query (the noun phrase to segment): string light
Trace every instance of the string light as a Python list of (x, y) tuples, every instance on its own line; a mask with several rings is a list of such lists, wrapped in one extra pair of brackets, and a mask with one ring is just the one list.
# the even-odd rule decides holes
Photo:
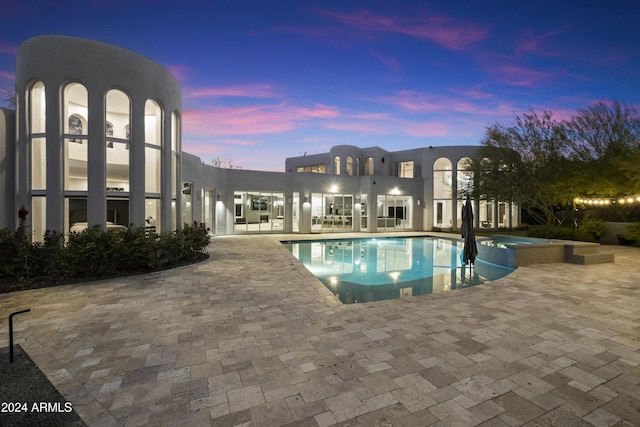
[(616, 199), (610, 198), (574, 198), (574, 203), (579, 204), (593, 206), (604, 206), (614, 204), (629, 204), (640, 203), (640, 196), (632, 196), (630, 197), (625, 197)]

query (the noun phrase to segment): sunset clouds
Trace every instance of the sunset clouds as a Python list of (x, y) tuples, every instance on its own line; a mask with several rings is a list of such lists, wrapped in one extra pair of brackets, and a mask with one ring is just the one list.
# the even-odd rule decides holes
[(14, 88), (16, 52), (20, 43), (39, 34), (61, 34), (95, 39), (132, 50), (164, 65), (181, 84), (183, 100), (182, 129), (183, 149), (208, 161), (213, 157), (228, 158), (246, 169), (283, 170), (285, 157), (323, 152), (333, 145), (379, 146), (395, 150), (434, 145), (480, 144), (486, 125), (498, 122), (508, 124), (516, 115), (531, 110), (550, 110), (562, 118), (596, 100), (616, 98), (633, 105), (640, 105), (640, 27), (636, 22), (640, 12), (640, 2), (598, 2), (543, 0), (531, 3), (497, 1), (471, 2), (378, 1), (374, 2), (191, 2), (184, 5), (166, 0), (127, 3), (126, 13), (110, 1), (89, 2), (81, 7), (74, 3), (27, 0), (13, 3), (0, 16), (0, 28), (10, 29), (0, 34), (0, 88)]

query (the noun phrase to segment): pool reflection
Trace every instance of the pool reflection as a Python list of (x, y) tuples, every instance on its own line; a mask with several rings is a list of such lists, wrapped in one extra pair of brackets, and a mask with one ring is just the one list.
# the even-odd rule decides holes
[(345, 304), (401, 298), (447, 291), (472, 286), (507, 275), (514, 270), (478, 261), (473, 269), (462, 269), (460, 263), (461, 241), (443, 239), (428, 237), (412, 237), (408, 238), (387, 238), (291, 242), (286, 244), (289, 250), (317, 277)]

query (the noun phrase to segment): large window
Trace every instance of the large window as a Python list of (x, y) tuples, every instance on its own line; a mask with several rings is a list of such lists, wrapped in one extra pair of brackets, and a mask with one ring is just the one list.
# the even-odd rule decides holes
[(123, 91), (113, 89), (106, 93), (106, 116), (105, 121), (113, 124), (113, 136), (106, 136), (106, 185), (108, 193), (114, 193), (129, 192), (130, 172), (129, 174), (130, 158), (130, 136), (128, 131), (130, 120), (130, 101), (128, 96)]
[(341, 160), (339, 156), (336, 156), (334, 159), (334, 174), (336, 175), (340, 175), (340, 164)]
[(326, 165), (322, 164), (320, 165), (312, 165), (297, 167), (296, 170), (297, 172), (318, 173), (325, 174), (326, 172)]
[(31, 155), (30, 162), (31, 194), (31, 224), (32, 240), (35, 242), (43, 241), (44, 233), (46, 229), (46, 199), (45, 195), (46, 187), (46, 106), (45, 85), (41, 82), (36, 82), (30, 87), (26, 97), (28, 101), (28, 130)]
[(377, 216), (377, 227), (379, 231), (391, 229), (408, 229), (412, 228), (411, 214), (412, 216), (411, 203), (412, 198), (409, 196), (389, 194), (387, 195), (378, 195), (376, 208)]
[(246, 191), (236, 191), (234, 194), (234, 232), (241, 232), (270, 231), (282, 231), (284, 228), (284, 218), (285, 212), (284, 193), (280, 192)]
[(214, 193), (213, 189), (206, 188), (202, 190), (202, 217), (203, 221), (207, 228), (214, 229)]
[(162, 110), (157, 102), (148, 99), (145, 104), (145, 191), (148, 196), (152, 194), (159, 196), (161, 189), (161, 161), (162, 131)]
[(37, 82), (31, 86), (27, 98), (29, 101), (29, 139), (31, 150), (31, 164), (30, 168), (31, 176), (31, 190), (46, 190), (46, 151), (45, 124), (46, 120), (45, 107), (45, 88), (43, 82)]
[(354, 175), (353, 166), (354, 168), (353, 161), (353, 157), (351, 156), (347, 156), (346, 161), (346, 174), (350, 176)]
[(312, 231), (348, 231), (353, 229), (353, 196), (346, 194), (320, 193), (313, 193), (311, 202), (312, 224)]
[[(462, 157), (457, 164), (457, 228), (462, 227), (462, 208), (467, 198), (473, 201), (474, 174), (471, 169), (472, 163), (471, 159), (467, 157)], [(476, 218), (478, 213), (476, 211)]]
[(373, 175), (374, 173), (374, 161), (373, 157), (367, 157), (365, 160), (365, 169), (364, 174), (367, 175)]
[(453, 196), (452, 177), (452, 165), (450, 160), (445, 158), (439, 158), (434, 162), (433, 183), (434, 199), (433, 226), (438, 227), (452, 227), (452, 211), (453, 207), (452, 200)]
[(396, 174), (398, 177), (405, 178), (414, 178), (414, 161), (406, 161), (402, 162), (398, 162), (396, 165)]
[[(72, 83), (65, 86), (63, 93), (63, 117), (65, 118), (64, 141), (64, 187), (65, 191), (88, 191), (88, 95), (86, 88), (82, 85), (78, 83)], [(82, 221), (86, 221), (85, 217)]]
[(184, 182), (182, 185), (182, 223), (191, 225), (193, 222), (192, 195), (193, 191), (193, 183), (189, 182)]

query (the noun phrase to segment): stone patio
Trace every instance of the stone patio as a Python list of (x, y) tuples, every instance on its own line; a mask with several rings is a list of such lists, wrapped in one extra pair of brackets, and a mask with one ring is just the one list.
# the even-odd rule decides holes
[(615, 263), (594, 265), (551, 264), (522, 267), (502, 280), (472, 288), (405, 299), (349, 305), (343, 305), (278, 242), (279, 235), (214, 237), (208, 251), (211, 257), (203, 263), (152, 274), (0, 295), (0, 348), (8, 345), (8, 313), (29, 307), (31, 312), (14, 318), (16, 342), (20, 344), (89, 426), (173, 425), (178, 426), (474, 426), (640, 426), (640, 248), (608, 247), (615, 255)]

